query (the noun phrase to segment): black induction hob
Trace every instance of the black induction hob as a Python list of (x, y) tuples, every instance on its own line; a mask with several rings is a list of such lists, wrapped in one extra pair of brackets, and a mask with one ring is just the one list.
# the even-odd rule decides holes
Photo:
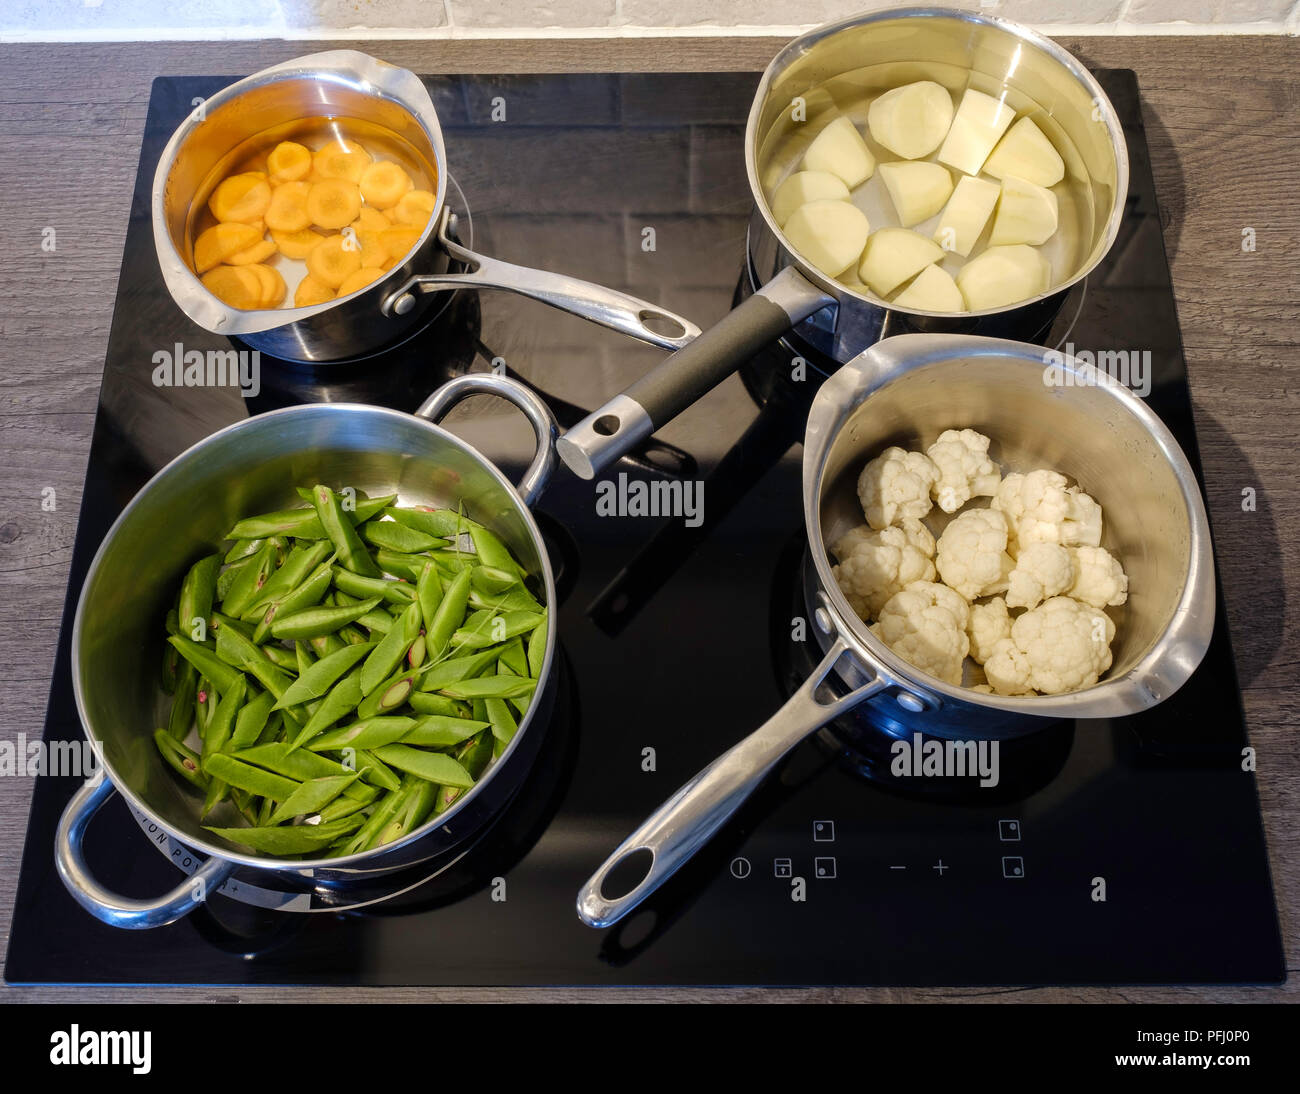
[[(573, 909), (578, 888), (618, 842), (687, 778), (772, 714), (808, 667), (790, 642), (790, 618), (801, 610), (800, 401), (764, 385), (761, 359), (673, 423), (629, 475), (682, 473), (705, 478), (705, 523), (595, 515), (595, 485), (558, 472), (539, 505), (552, 552), (562, 561), (563, 682), (538, 765), (517, 798), (478, 842), (425, 877), (406, 877), (393, 899), (217, 895), (189, 918), (153, 932), (117, 931), (90, 918), (65, 892), (52, 866), (52, 833), (76, 783), (43, 776), (35, 789), (6, 967), (10, 983), (413, 985), (934, 985), (1278, 982), (1285, 975), (1255, 785), (1240, 760), (1247, 741), (1224, 612), (1206, 661), (1181, 693), (1147, 714), (1122, 720), (1056, 724), (1007, 757), (1000, 793), (926, 793), (874, 775), (870, 749), (845, 755), (827, 734), (806, 741), (709, 846), (625, 923), (601, 933), (581, 925)], [(450, 168), (471, 211), (473, 244), (490, 254), (626, 288), (708, 325), (727, 311), (743, 270), (749, 199), (741, 151), (754, 74), (443, 77), (428, 80), (445, 127)], [(165, 347), (222, 348), (221, 340), (191, 325), (168, 298), (154, 257), (147, 201), (157, 155), (193, 102), (229, 81), (168, 77), (153, 84), (45, 729), (46, 740), (81, 738), (69, 677), (69, 620), (89, 561), (113, 519), (153, 472), (192, 443), (248, 413), (307, 399), (375, 401), (410, 408), (449, 374), (501, 364), (545, 393), (563, 420), (581, 416), (661, 359), (661, 352), (506, 294), (459, 295), (418, 338), (382, 357), (323, 370), (265, 362), (258, 396), (152, 385), (152, 354)], [(1125, 125), (1133, 171), (1118, 242), (1045, 338), (1052, 344), (1151, 351), (1151, 403), (1198, 465), (1184, 361), (1133, 73), (1098, 72)], [(153, 896), (180, 878), (166, 851), (117, 799), (92, 823), (86, 854), (99, 878), (126, 895)], [(451, 427), (516, 474), (530, 453), (526, 429), (502, 406), (469, 404)], [(496, 96), (507, 102), (507, 122), (491, 121)]]

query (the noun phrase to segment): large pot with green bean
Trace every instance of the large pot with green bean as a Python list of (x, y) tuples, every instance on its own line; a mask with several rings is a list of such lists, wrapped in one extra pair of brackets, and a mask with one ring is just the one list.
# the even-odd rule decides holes
[[(68, 803), (56, 836), (56, 867), (74, 898), (102, 922), (132, 929), (174, 922), (231, 880), (339, 888), (427, 861), (474, 836), (510, 800), (536, 755), (555, 677), (555, 585), (551, 563), (530, 509), (554, 467), (555, 420), (534, 393), (506, 378), (475, 374), (444, 384), (414, 415), (372, 406), (321, 403), (275, 411), (230, 426), (188, 449), (155, 475), (119, 516), (91, 564), (73, 622), (73, 688), (84, 731), (100, 757), (101, 769)], [(169, 893), (142, 901), (110, 892), (92, 876), (81, 850), (88, 824), (114, 793), (206, 862)], [(537, 454), (517, 487), (480, 453), (436, 424), (453, 404), (473, 392), (500, 395), (522, 409), (537, 434)]]

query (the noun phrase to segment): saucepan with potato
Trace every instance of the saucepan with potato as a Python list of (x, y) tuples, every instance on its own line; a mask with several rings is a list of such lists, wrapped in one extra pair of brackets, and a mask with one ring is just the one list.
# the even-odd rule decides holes
[[(779, 761), (804, 738), (856, 707), (882, 732), (970, 741), (1006, 739), (1037, 732), (1056, 719), (1112, 719), (1149, 709), (1179, 690), (1201, 663), (1215, 624), (1213, 549), (1196, 475), (1173, 436), (1141, 400), (1103, 373), (1068, 358), (1046, 368), (1040, 346), (978, 336), (906, 334), (880, 341), (827, 379), (813, 402), (804, 441), (803, 496), (808, 548), (804, 571), (809, 631), (825, 656), (783, 708), (679, 790), (608, 858), (579, 894), (578, 915), (592, 927), (613, 924), (649, 895), (720, 828)], [(602, 891), (609, 874), (625, 859), (650, 852), (642, 881), (625, 894)]]
[(363, 355), (395, 342), (423, 319), (427, 294), (462, 288), (496, 288), (523, 294), (666, 349), (680, 349), (700, 333), (695, 325), (647, 301), (568, 276), (517, 266), (476, 253), (458, 241), (456, 218), (447, 204), (450, 179), (441, 127), (429, 92), (417, 75), (358, 52), (339, 50), (298, 58), (248, 76), (201, 103), (173, 135), (160, 157), (152, 193), (152, 220), (159, 263), (169, 292), (190, 319), (214, 333), (237, 336), (254, 348), (293, 361), (325, 363)]
[(1127, 189), (1128, 159), (1120, 121), (1101, 88), (1083, 65), (1050, 40), (1007, 21), (966, 11), (922, 8), (881, 11), (820, 28), (791, 42), (772, 60), (759, 85), (745, 132), (746, 169), (756, 204), (748, 237), (752, 295), (714, 327), (568, 432), (558, 451), (577, 474), (591, 478), (792, 327), (817, 329), (812, 342), (841, 364), (887, 335), (910, 331), (977, 334), (1033, 341), (1059, 310), (1066, 290), (1094, 269), (1117, 236)]

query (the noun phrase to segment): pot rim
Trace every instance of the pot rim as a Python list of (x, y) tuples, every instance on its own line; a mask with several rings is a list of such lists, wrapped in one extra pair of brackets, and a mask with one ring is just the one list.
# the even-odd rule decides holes
[[(549, 680), (555, 663), (557, 621), (555, 580), (549, 553), (532, 513), (500, 469), (473, 447), (441, 426), (419, 416), (384, 407), (358, 403), (312, 403), (262, 413), (224, 427), (181, 452), (160, 469), (134, 495), (107, 531), (89, 566), (78, 598), (70, 645), (73, 691), (82, 730), (118, 793), (181, 844), (214, 857), (256, 869), (302, 873), (317, 870), (344, 870), (367, 863), (415, 842), (433, 828), (442, 827), (455, 818), (500, 771), (531, 726), (538, 706), (536, 697)], [(363, 413), (397, 421), (413, 422), (440, 440), (450, 442), (481, 465), (511, 497), (537, 549), (546, 593), (547, 644), (539, 679), (539, 687), (513, 738), (479, 781), (445, 812), (428, 817), (424, 823), (401, 839), (371, 851), (331, 858), (291, 859), (258, 856), (230, 850), (178, 831), (160, 816), (118, 777), (101, 743), (92, 732), (86, 709), (81, 667), (81, 640), (87, 594), (110, 544), (146, 494), (181, 465), (199, 457), (210, 445), (266, 421), (279, 422), (282, 429), (290, 418), (340, 413)]]
[(448, 175), (444, 140), (434, 104), (425, 85), (415, 73), (356, 50), (334, 50), (301, 56), (258, 71), (227, 86), (203, 102), (205, 115), (255, 88), (289, 80), (324, 80), (350, 86), (355, 90), (391, 101), (405, 109), (422, 128), (434, 151), (437, 176), (433, 210), (423, 231), (401, 265), (395, 265), (384, 277), (346, 297), (307, 307), (259, 309), (238, 309), (226, 304), (207, 290), (177, 248), (167, 227), (165, 198), (168, 178), (180, 148), (203, 123), (192, 111), (176, 129), (161, 152), (155, 172), (151, 195), (151, 216), (155, 248), (163, 278), (172, 297), (190, 319), (208, 331), (229, 335), (254, 334), (292, 325), (324, 313), (384, 284), (407, 280), (406, 267), (439, 230), (446, 201)]
[(1028, 368), (1043, 369), (1046, 348), (1012, 341), (971, 335), (903, 334), (880, 341), (836, 372), (819, 391), (809, 415), (802, 467), (805, 531), (824, 603), (839, 636), (866, 668), (902, 686), (930, 705), (962, 705), (1047, 718), (1108, 718), (1132, 714), (1158, 704), (1178, 690), (1198, 667), (1210, 643), (1216, 615), (1215, 576), (1208, 520), (1196, 476), (1175, 437), (1155, 414), (1123, 385), (1102, 372), (1089, 372), (1072, 357), (1060, 353), (1061, 366), (1101, 387), (1141, 424), (1173, 468), (1188, 515), (1188, 568), (1181, 595), (1163, 630), (1126, 672), (1085, 689), (1054, 696), (1011, 697), (983, 693), (947, 683), (918, 669), (881, 642), (855, 614), (832, 574), (820, 521), (820, 507), (827, 456), (851, 412), (896, 380), (925, 364), (962, 357), (995, 356), (1020, 360)]
[(1091, 73), (1070, 53), (1045, 36), (1011, 20), (967, 10), (937, 7), (890, 8), (850, 17), (818, 27), (788, 42), (767, 65), (755, 92), (747, 122), (744, 147), (747, 179), (756, 205), (768, 227), (803, 277), (840, 302), (847, 298), (866, 306), (897, 313), (902, 310), (877, 296), (864, 286), (862, 292), (823, 274), (790, 244), (771, 212), (758, 175), (756, 149), (760, 116), (769, 98), (772, 82), (791, 62), (842, 31), (877, 23), (911, 19), (946, 19), (996, 28), (1024, 41), (1056, 61), (1090, 92), (1108, 130), (1116, 162), (1115, 196), (1106, 229), (1095, 249), (1095, 258), (1067, 279), (1049, 286), (1044, 292), (1006, 306), (957, 313), (910, 309), (902, 314), (947, 319), (972, 319), (1012, 312), (1055, 296), (1087, 277), (1112, 248), (1122, 223), (1128, 188), (1129, 154), (1122, 126), (1112, 103)]

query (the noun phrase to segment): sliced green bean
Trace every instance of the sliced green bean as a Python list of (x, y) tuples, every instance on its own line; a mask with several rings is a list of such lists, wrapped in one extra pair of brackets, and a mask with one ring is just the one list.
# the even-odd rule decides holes
[(363, 528), (361, 533), (363, 538), (374, 547), (413, 555), (432, 550), (444, 548), (448, 545), (445, 538), (433, 536), (395, 521), (369, 521)]
[(460, 681), (446, 686), (440, 689), (443, 694), (460, 699), (482, 699), (493, 698), (506, 699), (531, 695), (538, 683), (529, 677), (498, 674)]
[(360, 682), (360, 666), (357, 666), (332, 687), (319, 706), (299, 732), (293, 742), (293, 747), (298, 748), (356, 709), (362, 698)]
[(201, 770), (200, 756), (165, 730), (159, 729), (154, 732), (155, 743), (165, 762), (190, 783), (201, 789), (207, 789), (208, 779)]
[[(178, 624), (182, 633), (197, 641), (205, 637), (211, 618), (218, 573), (222, 563), (220, 554), (213, 554), (196, 561), (183, 578), (178, 604)], [(201, 624), (201, 631), (196, 635), (195, 631)]]
[(469, 606), (476, 609), (486, 609), (495, 613), (522, 611), (540, 614), (543, 610), (537, 599), (521, 584), (506, 593), (494, 595), (485, 593), (472, 587), (469, 598)]
[(294, 652), (275, 644), (269, 644), (261, 647), (264, 655), (271, 663), (290, 674), (297, 674), (299, 668), (297, 658)]
[(484, 729), (489, 728), (490, 722), (444, 715), (434, 715), (421, 718), (407, 732), (393, 742), (416, 747), (428, 747), (439, 748), (455, 746)]
[(522, 638), (517, 636), (508, 642), (502, 651), (499, 659), (501, 664), (507, 668), (515, 675), (527, 677), (531, 675), (528, 668), (527, 656)]
[(272, 602), (265, 608), (253, 634), (254, 641), (262, 642), (270, 633), (277, 616), (287, 616), (316, 606), (326, 594), (332, 581), (332, 563), (327, 560), (315, 568), (307, 578), (295, 588), (281, 598)]
[(222, 600), (222, 610), (224, 614), (235, 617), (241, 617), (270, 576), (274, 566), (275, 548), (274, 542), (269, 538), (248, 565), (243, 567)]
[(206, 826), (207, 830), (233, 843), (274, 856), (305, 854), (320, 850), (342, 837), (347, 836), (360, 827), (362, 820), (357, 814), (342, 819), (317, 825), (303, 825), (239, 828), (222, 828)]
[(218, 611), (213, 611), (212, 616), (212, 622), (211, 629), (214, 634), (227, 626), (247, 638), (252, 639), (254, 632), (254, 628), (248, 624)]
[(369, 695), (389, 676), (402, 661), (411, 645), (419, 635), (422, 619), (419, 603), (413, 601), (406, 609), (398, 623), (393, 626), (369, 655), (363, 665), (360, 679), (363, 695)]
[[(297, 781), (358, 773), (356, 769), (314, 752), (303, 749), (292, 749), (285, 741), (261, 744), (234, 754), (234, 758), (266, 769), (275, 774)], [(344, 789), (344, 795), (368, 802), (378, 796), (379, 790), (372, 786), (355, 783)]]
[(426, 634), (427, 649), (430, 655), (436, 658), (441, 656), (447, 649), (454, 633), (464, 620), (471, 579), (469, 570), (461, 570), (448, 585), (429, 625)]
[(266, 649), (258, 645), (251, 639), (233, 627), (223, 626), (217, 631), (216, 655), (220, 661), (234, 669), (243, 670), (253, 663), (269, 661)]
[(372, 599), (358, 604), (340, 608), (311, 608), (279, 617), (270, 625), (273, 637), (285, 639), (310, 638), (340, 630), (369, 612), (379, 603), (379, 599)]
[(465, 767), (444, 753), (431, 752), (401, 744), (389, 744), (375, 749), (374, 754), (382, 761), (399, 770), (437, 784), (465, 788), (471, 787), (475, 781)]
[(338, 634), (346, 643), (356, 645), (370, 645), (370, 639), (367, 633), (354, 624), (350, 624), (338, 630)]
[(357, 779), (357, 772), (344, 775), (326, 776), (309, 780), (299, 785), (288, 798), (281, 802), (270, 816), (269, 823), (274, 825), (298, 816), (308, 816), (316, 813), (342, 794), (345, 788)]
[(433, 537), (442, 538), (455, 537), (462, 533), (471, 531), (475, 523), (456, 511), (448, 509), (439, 509), (396, 507), (390, 505), (385, 511), (394, 521)]
[(406, 582), (390, 581), (380, 577), (367, 577), (353, 573), (336, 565), (333, 569), (333, 579), (337, 588), (347, 594), (368, 599), (377, 597), (403, 607), (416, 597), (415, 586)]
[(380, 800), (369, 816), (339, 853), (343, 855), (355, 854), (365, 850), (391, 820), (408, 795), (413, 791), (419, 780), (411, 778), (391, 790), (386, 797)]
[(349, 724), (324, 733), (310, 742), (309, 749), (314, 752), (339, 750), (344, 748), (367, 749), (400, 741), (417, 726), (417, 720), (402, 716), (376, 716)]
[(485, 594), (492, 596), (501, 596), (520, 585), (520, 577), (518, 571), (507, 571), (480, 564), (470, 567), (472, 586)]
[(169, 636), (168, 640), (186, 660), (202, 675), (207, 677), (215, 686), (218, 691), (223, 693), (233, 687), (240, 676), (239, 672), (224, 661), (215, 652), (180, 635)]
[(238, 714), (229, 741), (229, 751), (235, 751), (253, 745), (259, 738), (266, 728), (276, 698), (271, 691), (262, 691), (246, 702)]
[(518, 729), (518, 724), (510, 710), (510, 706), (503, 698), (490, 697), (483, 700), (488, 719), (491, 724), (492, 734), (501, 745), (507, 744), (512, 740)]
[(224, 556), (224, 563), (229, 564), (251, 557), (261, 548), (265, 541), (265, 537), (250, 538), (246, 537), (236, 539), (231, 547)]
[(274, 709), (280, 709), (296, 705), (325, 696), (342, 676), (367, 654), (369, 646), (342, 645), (339, 649), (306, 668), (278, 700)]
[(313, 637), (309, 641), (316, 656), (320, 661), (331, 655), (346, 647), (346, 643), (335, 633)]
[(469, 530), (474, 543), (479, 562), (484, 566), (523, 577), (523, 572), (509, 551), (499, 538), (484, 526), (475, 523)]
[(357, 712), (359, 718), (367, 718), (394, 710), (406, 703), (414, 692), (419, 673), (404, 666), (395, 673), (380, 683), (369, 695), (364, 697), (358, 705)]
[(529, 633), (526, 650), (527, 674), (535, 679), (540, 679), (545, 658), (547, 629), (546, 622), (546, 612), (543, 610), (541, 622)]
[[(256, 562), (257, 554), (243, 558), (225, 567), (218, 575), (216, 589), (216, 600), (224, 601), (234, 583), (241, 575), (246, 570)], [(258, 549), (259, 553), (266, 544), (266, 540), (260, 540)]]
[(391, 790), (397, 789), (400, 784), (400, 780), (390, 767), (376, 756), (372, 751), (362, 750), (356, 750), (355, 765), (360, 774), (362, 780), (380, 788)]
[(322, 526), (333, 545), (340, 564), (348, 570), (366, 576), (378, 577), (379, 570), (362, 543), (352, 522), (346, 517), (338, 497), (328, 486), (317, 484), (312, 487), (312, 501)]
[(240, 617), (250, 622), (263, 612), (270, 603), (286, 596), (304, 582), (313, 571), (332, 555), (331, 544), (327, 541), (318, 541), (309, 545), (297, 546), (290, 551), (284, 563), (267, 579)]
[(434, 783), (422, 782), (403, 800), (393, 817), (375, 839), (374, 846), (383, 846), (401, 839), (420, 826), (433, 809), (438, 788)]
[(374, 553), (374, 561), (380, 570), (414, 586), (428, 560), (426, 556), (405, 554), (381, 548)]
[(217, 753), (205, 757), (202, 762), (203, 769), (209, 776), (220, 779), (232, 786), (236, 786), (260, 797), (266, 797), (278, 802), (286, 800), (301, 783), (278, 775), (235, 759), (232, 755)]
[(357, 619), (357, 623), (371, 631), (372, 637), (376, 631), (385, 636), (392, 628), (394, 619), (380, 607)]
[(443, 595), (442, 583), (435, 563), (428, 559), (423, 566), (416, 585), (417, 595), (426, 632), (431, 630), (436, 612)]
[(467, 717), (467, 712), (464, 704), (447, 696), (420, 691), (414, 691), (408, 698), (409, 705), (418, 713), (422, 715), (435, 715), (462, 718)]
[(194, 722), (195, 710), (194, 706), (198, 683), (198, 674), (193, 666), (187, 661), (183, 661), (178, 668), (176, 687), (173, 694), (167, 729), (168, 733), (176, 740), (184, 740)]

